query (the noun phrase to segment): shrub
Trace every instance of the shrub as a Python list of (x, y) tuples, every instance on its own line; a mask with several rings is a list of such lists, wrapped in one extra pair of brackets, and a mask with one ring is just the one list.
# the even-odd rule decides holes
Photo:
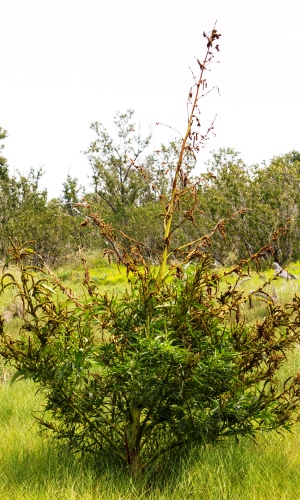
[[(272, 248), (271, 243), (244, 262), (223, 273), (223, 279), (230, 274), (238, 276), (220, 287), (220, 276), (210, 269), (210, 261), (206, 251), (214, 234), (219, 231), (224, 237), (226, 220), (221, 220), (208, 234), (173, 248), (172, 235), (188, 221), (197, 226), (197, 183), (190, 180), (186, 156), (197, 152), (207, 136), (194, 131), (193, 124), (200, 125), (197, 118), (199, 94), (205, 86), (204, 73), (212, 60), (220, 34), (214, 29), (206, 36), (207, 52), (203, 63), (199, 63), (200, 75), (190, 92), (188, 128), (182, 140), (170, 198), (162, 199), (164, 232), (161, 254), (128, 236), (129, 246), (118, 242), (119, 233), (94, 213), (89, 214), (120, 264), (126, 267), (129, 283), (127, 290), (118, 296), (99, 293), (83, 258), (85, 299), (80, 300), (62, 284), (46, 265), (39, 268), (26, 264), (33, 250), (25, 247), (11, 249), (12, 260), (20, 266), (20, 279), (7, 270), (2, 279), (2, 288), (13, 287), (23, 304), (23, 321), (17, 338), (7, 334), (3, 319), (0, 326), (1, 340), (1, 355), (17, 369), (14, 379), (32, 377), (44, 394), (46, 403), (45, 414), (38, 418), (41, 425), (52, 430), (60, 441), (67, 441), (72, 449), (96, 454), (101, 461), (101, 454), (107, 447), (137, 475), (167, 451), (195, 443), (214, 443), (226, 436), (254, 435), (259, 430), (277, 429), (291, 425), (298, 415), (300, 374), (295, 374), (282, 384), (278, 383), (278, 375), (288, 353), (300, 340), (299, 298), (281, 306), (275, 304), (265, 291), (265, 284), (256, 291), (266, 303), (266, 315), (262, 321), (251, 324), (243, 318), (241, 307), (249, 298), (236, 286), (249, 271), (250, 264)], [(157, 268), (151, 267), (146, 258), (153, 253), (160, 263)], [(189, 201), (189, 208), (181, 212), (181, 200)], [(185, 267), (192, 263), (194, 271), (187, 273)], [(66, 295), (66, 300), (60, 299), (60, 291)], [(126, 237), (122, 231), (121, 242)]]

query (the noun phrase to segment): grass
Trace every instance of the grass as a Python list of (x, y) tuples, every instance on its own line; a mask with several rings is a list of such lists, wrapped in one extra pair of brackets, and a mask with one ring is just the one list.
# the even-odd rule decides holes
[[(35, 392), (36, 387), (32, 381), (24, 380), (10, 385), (12, 369), (3, 365), (0, 370), (0, 448), (1, 452), (0, 493), (1, 500), (76, 500), (132, 500), (136, 499), (163, 500), (201, 499), (210, 500), (290, 500), (299, 498), (300, 484), (300, 456), (299, 452), (300, 428), (295, 426), (292, 433), (284, 432), (282, 436), (274, 432), (258, 436), (255, 442), (246, 437), (238, 442), (229, 440), (215, 447), (210, 446), (205, 449), (192, 449), (189, 454), (165, 457), (152, 477), (145, 475), (140, 482), (134, 483), (126, 470), (120, 470), (109, 457), (103, 456), (100, 463), (89, 457), (83, 459), (64, 449), (58, 449), (46, 433), (41, 433), (33, 417), (34, 413), (43, 403), (42, 395)], [(125, 271), (119, 272), (115, 265), (109, 266), (107, 262), (100, 262), (93, 266), (92, 276), (99, 279), (100, 288), (120, 291), (128, 285)], [(81, 292), (82, 272), (77, 263), (56, 271), (65, 286), (75, 285), (79, 296)], [(290, 299), (294, 293), (299, 293), (298, 281), (285, 281), (279, 278), (273, 283), (279, 301)], [(2, 312), (11, 316), (7, 328), (16, 329), (20, 319), (11, 293), (8, 289), (2, 299)], [(287, 370), (298, 371), (300, 363), (300, 351), (296, 350), (291, 357)], [(264, 316), (265, 304), (257, 301), (251, 310), (252, 319)], [(255, 276), (240, 286), (248, 292), (260, 285), (261, 277)], [(300, 274), (300, 262), (288, 267), (293, 274)], [(270, 270), (261, 274), (267, 279), (274, 273)]]
[(53, 442), (39, 432), (31, 413), (43, 402), (40, 394), (35, 394), (34, 382), (22, 381), (15, 384), (4, 383), (0, 385), (1, 408), (0, 445), (1, 453), (0, 498), (4, 500), (51, 500), (55, 499), (68, 500), (78, 499), (133, 500), (139, 498), (146, 498), (150, 500), (217, 499), (256, 500), (299, 499), (300, 479), (299, 432), (297, 428), (293, 434), (285, 433), (283, 437), (275, 433), (259, 436), (256, 443), (249, 439), (244, 439), (239, 442), (229, 441), (216, 447), (209, 446), (204, 450), (195, 449), (172, 468), (166, 471), (162, 465), (160, 470), (150, 482), (148, 477), (143, 478), (140, 483), (133, 483), (126, 471), (121, 471), (104, 456), (102, 462), (97, 464), (91, 459), (83, 460), (65, 450), (60, 450), (55, 447)]
[[(256, 291), (263, 286), (263, 291), (267, 293), (274, 302), (275, 304), (278, 303), (288, 302), (296, 294), (300, 294), (300, 280), (287, 280), (280, 277), (274, 278), (274, 269), (268, 269), (258, 273), (251, 271), (250, 276), (246, 276), (240, 279), (239, 284), (236, 289), (244, 292), (246, 296)], [(251, 303), (248, 301), (241, 306), (242, 311), (245, 315), (245, 319), (250, 322), (263, 319), (266, 314), (268, 309), (266, 297), (254, 293), (251, 297)], [(221, 280), (221, 289), (227, 287), (228, 283), (232, 285), (236, 282), (236, 275), (229, 275)], [(288, 266), (287, 270), (293, 274), (300, 277), (300, 261)], [(265, 284), (270, 280), (272, 280), (270, 284)], [(224, 270), (228, 271), (230, 268)]]

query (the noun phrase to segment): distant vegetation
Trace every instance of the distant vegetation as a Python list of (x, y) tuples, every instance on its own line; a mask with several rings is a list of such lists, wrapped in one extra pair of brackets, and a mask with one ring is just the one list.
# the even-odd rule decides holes
[[(87, 191), (80, 187), (77, 180), (68, 176), (62, 187), (60, 198), (48, 200), (47, 191), (40, 188), (41, 171), (30, 170), (28, 175), (11, 175), (5, 157), (0, 157), (0, 258), (5, 259), (10, 237), (16, 242), (32, 241), (33, 248), (50, 265), (58, 265), (69, 260), (79, 249), (102, 252), (111, 251), (89, 215), (92, 212), (101, 214), (101, 218), (118, 230), (125, 232), (137, 241), (142, 241), (150, 248), (160, 251), (162, 238), (160, 215), (162, 211), (162, 202), (170, 196), (180, 145), (180, 140), (161, 146), (159, 153), (150, 151), (150, 136), (142, 139), (136, 131), (137, 127), (132, 109), (123, 114), (117, 113), (115, 118), (116, 138), (111, 138), (100, 123), (91, 124), (96, 136), (86, 151), (92, 172), (92, 188)], [(220, 221), (235, 213), (226, 223), (226, 243), (221, 234), (215, 234), (209, 251), (216, 263), (227, 265), (250, 256), (271, 240), (274, 233), (284, 226), (286, 230), (280, 239), (273, 242), (273, 259), (283, 265), (300, 258), (300, 153), (295, 151), (274, 158), (267, 164), (246, 166), (240, 154), (228, 148), (213, 152), (210, 160), (206, 166), (207, 172), (198, 179), (195, 175), (195, 160), (191, 153), (185, 157), (185, 172), (179, 182), (184, 186), (186, 174), (196, 183), (197, 210), (187, 223), (174, 235), (177, 243), (197, 238), (199, 234), (207, 234)], [(174, 218), (173, 227), (188, 209), (187, 202), (182, 202)], [(1, 128), (0, 139), (4, 140), (7, 133)], [(124, 238), (123, 242), (127, 249), (130, 242)], [(272, 255), (267, 253), (263, 259), (268, 260)], [(155, 263), (154, 254), (148, 256)]]

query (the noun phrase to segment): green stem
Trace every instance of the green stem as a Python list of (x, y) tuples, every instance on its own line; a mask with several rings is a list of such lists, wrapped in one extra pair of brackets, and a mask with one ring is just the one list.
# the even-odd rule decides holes
[(138, 475), (140, 472), (142, 467), (140, 459), (140, 415), (141, 411), (135, 404), (133, 400), (129, 405), (130, 415), (130, 421), (127, 426), (126, 442), (127, 448), (128, 458), (127, 460), (132, 470), (134, 475)]
[(204, 61), (201, 67), (200, 77), (199, 78), (196, 87), (196, 91), (191, 110), (188, 119), (188, 123), (185, 135), (183, 139), (178, 161), (172, 186), (172, 193), (170, 201), (165, 207), (164, 220), (164, 225), (165, 229), (164, 231), (163, 248), (161, 258), (161, 262), (158, 274), (156, 279), (156, 283), (159, 288), (168, 273), (166, 271), (169, 253), (171, 230), (171, 226), (177, 198), (179, 194), (177, 188), (178, 180), (188, 140), (190, 136), (194, 115), (198, 102), (200, 88), (203, 81), (203, 76), (210, 53), (211, 47), (208, 46)]

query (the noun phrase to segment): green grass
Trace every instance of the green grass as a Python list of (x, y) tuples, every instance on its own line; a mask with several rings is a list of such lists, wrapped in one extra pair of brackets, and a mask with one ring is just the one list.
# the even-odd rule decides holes
[[(246, 296), (256, 291), (261, 287), (263, 287), (263, 291), (267, 293), (274, 302), (274, 304), (278, 303), (289, 302), (295, 294), (300, 295), (300, 262), (290, 264), (287, 268), (291, 273), (297, 276), (299, 275), (299, 280), (288, 280), (278, 277), (274, 279), (274, 270), (270, 269), (259, 272), (251, 271), (249, 276), (242, 277), (240, 280), (236, 290), (243, 291)], [(241, 313), (244, 313), (246, 321), (252, 322), (258, 320), (262, 321), (268, 311), (267, 298), (254, 293), (251, 297), (251, 304), (248, 300), (241, 305)], [(232, 274), (221, 279), (221, 290), (227, 288), (228, 284), (233, 285), (237, 279), (236, 275)], [(270, 284), (265, 283), (271, 280)], [(224, 270), (228, 271), (230, 268)]]
[[(131, 500), (138, 499), (161, 500), (203, 499), (208, 500), (291, 500), (300, 498), (300, 484), (300, 427), (294, 427), (293, 433), (284, 432), (282, 436), (274, 432), (258, 436), (255, 442), (246, 437), (238, 443), (230, 439), (215, 447), (210, 446), (205, 449), (193, 449), (189, 454), (165, 457), (155, 472), (150, 477), (146, 475), (138, 482), (133, 482), (128, 471), (120, 470), (110, 457), (104, 456), (97, 462), (91, 457), (81, 458), (64, 449), (59, 449), (46, 433), (41, 433), (33, 417), (34, 413), (43, 403), (42, 395), (34, 393), (36, 388), (33, 382), (24, 380), (10, 385), (12, 369), (0, 364), (0, 448), (1, 458), (0, 481), (0, 500), (76, 500)], [(102, 290), (123, 290), (128, 284), (125, 270), (118, 271), (117, 267), (106, 262), (93, 263), (91, 274)], [(78, 295), (82, 294), (82, 271), (79, 264), (74, 264), (56, 271), (65, 286), (74, 286)], [(278, 301), (288, 300), (296, 293), (300, 292), (300, 281), (288, 281), (278, 278), (273, 284)], [(1, 311), (11, 317), (7, 328), (12, 331), (17, 328), (20, 321), (11, 291), (7, 290), (1, 300)], [(266, 305), (257, 300), (250, 311), (251, 320), (262, 318), (266, 311)], [(300, 349), (291, 355), (286, 373), (300, 370)], [(243, 283), (240, 287), (248, 292), (258, 287), (263, 281), (257, 274)], [(293, 274), (300, 274), (300, 262), (288, 267)], [(273, 275), (273, 270), (261, 273), (267, 279)]]
[(215, 447), (208, 446), (205, 450), (194, 449), (173, 467), (160, 465), (160, 470), (151, 478), (145, 477), (138, 483), (134, 483), (126, 471), (121, 471), (104, 457), (101, 463), (96, 463), (91, 459), (82, 459), (71, 454), (66, 450), (59, 450), (45, 434), (41, 434), (32, 417), (32, 412), (42, 404), (41, 394), (35, 394), (34, 384), (29, 381), (22, 381), (11, 385), (7, 382), (0, 385), (1, 408), (0, 421), (0, 445), (1, 453), (0, 496), (1, 500), (28, 500), (79, 499), (132, 500), (144, 497), (151, 500), (212, 499), (260, 500), (299, 499), (300, 481), (299, 429), (295, 428), (293, 434), (287, 433), (283, 436), (274, 433), (258, 436), (257, 443), (245, 438), (239, 442), (229, 441)]
[[(128, 284), (128, 278), (125, 266), (119, 266), (115, 263), (109, 263), (106, 259), (102, 259), (95, 255), (91, 254), (87, 259), (91, 279), (97, 287), (98, 291), (102, 293), (106, 292), (110, 293), (124, 291)], [(63, 284), (65, 286), (71, 288), (78, 297), (83, 295), (83, 286), (84, 270), (82, 264), (78, 260), (74, 260), (70, 265), (59, 268), (54, 271)]]

